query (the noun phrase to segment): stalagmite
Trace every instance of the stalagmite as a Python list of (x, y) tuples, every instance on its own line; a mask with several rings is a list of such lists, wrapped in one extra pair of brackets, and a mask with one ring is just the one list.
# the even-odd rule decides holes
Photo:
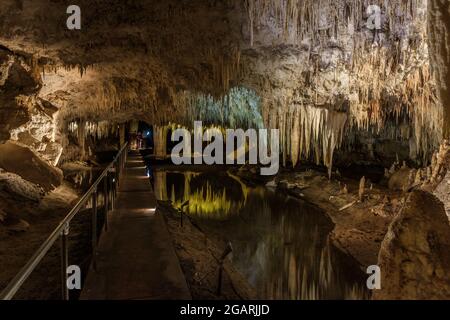
[(122, 148), (125, 144), (126, 138), (125, 134), (126, 134), (125, 130), (126, 130), (125, 124), (120, 124), (119, 129), (119, 137), (120, 147)]
[(361, 202), (363, 202), (365, 193), (365, 190), (366, 178), (363, 176), (360, 181), (359, 187), (359, 191), (358, 195), (360, 203)]

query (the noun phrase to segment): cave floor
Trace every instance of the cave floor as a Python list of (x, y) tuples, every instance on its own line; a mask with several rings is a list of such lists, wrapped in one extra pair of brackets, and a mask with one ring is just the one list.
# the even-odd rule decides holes
[[(0, 228), (0, 270), (0, 289), (4, 288), (20, 270), (56, 227), (79, 198), (79, 190), (66, 180), (62, 185), (45, 196), (39, 204), (20, 201), (14, 206), (10, 203), (9, 209), (21, 218), (25, 219), (31, 225), (26, 231), (16, 232), (7, 232), (5, 227)], [(57, 243), (26, 282), (16, 295), (15, 299), (59, 299), (61, 290), (59, 273), (60, 261), (60, 254), (59, 243)], [(89, 239), (89, 235), (84, 232), (90, 225), (89, 215), (81, 214), (73, 222), (71, 226), (70, 251), (70, 262), (83, 266), (89, 259)]]
[(190, 299), (191, 295), (174, 249), (172, 241), (161, 213), (153, 211), (157, 203), (151, 185), (147, 177), (144, 163), (139, 153), (133, 152), (128, 158), (117, 198), (116, 207), (112, 212), (107, 232), (103, 233), (100, 239), (96, 259), (96, 270), (91, 266), (81, 296), (81, 300), (126, 300), (171, 299)]

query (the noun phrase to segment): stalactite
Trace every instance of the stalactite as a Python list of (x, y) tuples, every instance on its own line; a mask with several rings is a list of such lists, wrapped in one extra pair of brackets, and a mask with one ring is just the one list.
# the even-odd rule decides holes
[(78, 140), (81, 147), (87, 137), (92, 137), (97, 140), (105, 139), (111, 136), (117, 136), (117, 124), (112, 122), (106, 121), (101, 121), (99, 122), (80, 119), (75, 120), (67, 122), (67, 130), (63, 130), (63, 132), (66, 132), (70, 135), (74, 135)]
[[(438, 146), (442, 136), (442, 112), (441, 107), (437, 101), (435, 86), (428, 61), (428, 50), (426, 41), (419, 41), (419, 44), (410, 44), (410, 47), (401, 49), (401, 42), (397, 43), (396, 47), (389, 46), (367, 49), (359, 44), (353, 54), (353, 62), (351, 72), (356, 78), (354, 92), (351, 96), (350, 105), (351, 126), (358, 130), (371, 131), (378, 135), (407, 141), (412, 138), (415, 144), (411, 149), (411, 157), (426, 163)], [(426, 19), (422, 16), (414, 21), (413, 25), (421, 32), (421, 36), (425, 38), (426, 24)], [(402, 9), (416, 12), (418, 4), (415, 2)], [(386, 5), (389, 14), (393, 13), (392, 6)], [(408, 123), (407, 127), (401, 124)], [(416, 14), (412, 15), (416, 18)]]
[(303, 149), (300, 145), (300, 140), (303, 144), (303, 140), (301, 136), (302, 132), (300, 129), (300, 111), (297, 107), (293, 112), (293, 116), (292, 123), (293, 125), (291, 135), (291, 160), (294, 167), (296, 166), (299, 159), (299, 155), (301, 151)]
[(154, 153), (156, 157), (163, 158), (167, 155), (167, 142), (168, 126), (154, 126), (154, 143), (155, 151)]
[(318, 165), (321, 161), (328, 168), (330, 177), (332, 171), (334, 151), (341, 146), (348, 117), (346, 113), (337, 112), (311, 106), (294, 105), (291, 112), (292, 118), (291, 127), (290, 154), (292, 163), (295, 167), (299, 159), (303, 159), (310, 160), (312, 157)]
[[(332, 38), (348, 29), (350, 23), (359, 27), (365, 22), (366, 9), (369, 4), (367, 1), (360, 0), (346, 1), (324, 0), (246, 0), (246, 8), (249, 21), (250, 41), (252, 46), (254, 39), (254, 30), (271, 19), (275, 20), (284, 38), (289, 37), (298, 37), (297, 44), (306, 39), (310, 39), (315, 43), (319, 43), (325, 31), (329, 31), (326, 36)], [(386, 23), (390, 30), (395, 30), (395, 26), (401, 24), (405, 25), (408, 20), (414, 20), (418, 16), (417, 9), (424, 7), (424, 0), (391, 0), (388, 2), (384, 0), (372, 0), (370, 4), (379, 6), (385, 11)], [(405, 16), (399, 16), (397, 12), (404, 12)]]
[[(286, 92), (287, 101), (268, 101), (267, 97), (262, 100), (262, 111), (266, 127), (270, 124), (274, 112), (288, 114), (287, 110), (294, 100), (321, 108), (325, 102), (332, 111), (333, 100), (326, 102), (327, 96), (320, 91), (325, 76), (334, 68), (336, 83), (338, 74), (349, 75), (350, 87), (344, 92), (339, 92), (349, 97), (348, 122), (346, 129), (346, 143), (351, 149), (353, 136), (368, 131), (375, 137), (405, 141), (411, 144), (411, 158), (420, 163), (427, 163), (438, 146), (442, 136), (442, 111), (436, 97), (435, 86), (428, 62), (428, 50), (426, 40), (426, 0), (375, 0), (369, 3), (381, 6), (384, 22), (381, 40), (374, 43), (369, 31), (366, 27), (368, 2), (362, 0), (344, 1), (320, 0), (245, 0), (249, 22), (251, 46), (260, 45), (257, 41), (265, 39), (267, 33), (272, 33), (280, 38), (280, 42), (295, 45), (307, 45), (309, 52), (309, 62), (305, 64), (305, 75), (302, 80), (308, 90), (300, 98), (291, 92)], [(278, 125), (286, 137), (282, 142), (282, 148), (290, 139), (288, 153), (293, 165), (305, 156), (301, 153), (297, 154), (297, 146), (309, 156), (311, 148), (317, 161), (316, 149), (327, 150), (320, 158), (326, 163), (331, 164), (335, 142), (331, 141), (328, 149), (316, 144), (303, 147), (304, 140), (297, 133), (296, 123), (287, 124), (284, 131), (282, 121), (278, 120)], [(323, 68), (313, 57), (322, 57), (325, 50), (329, 50), (330, 46), (343, 49), (343, 57), (337, 60), (333, 67)], [(261, 91), (266, 92), (270, 100), (270, 87), (266, 86), (263, 79), (259, 84)], [(287, 123), (298, 116), (295, 109)], [(313, 64), (312, 70), (306, 69)]]

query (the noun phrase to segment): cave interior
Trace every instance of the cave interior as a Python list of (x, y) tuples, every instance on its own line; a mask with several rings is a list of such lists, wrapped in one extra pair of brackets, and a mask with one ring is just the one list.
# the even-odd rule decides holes
[[(449, 169), (450, 103), (450, 10), (443, 0), (163, 0), (76, 0), (80, 15), (63, 0), (0, 0), (0, 249), (0, 290), (5, 288), (123, 146), (135, 152), (130, 162), (144, 160), (143, 176), (158, 204), (157, 215), (163, 216), (181, 274), (189, 289), (187, 295), (195, 299), (424, 299), (450, 299), (450, 178)], [(268, 139), (278, 136), (266, 151), (280, 165), (275, 175), (260, 175), (261, 163), (250, 163), (251, 143), (244, 145), (245, 163), (226, 164), (226, 138), (212, 153), (217, 162), (210, 164), (203, 162), (201, 152), (228, 130), (266, 132)], [(198, 134), (195, 123), (201, 122), (199, 147), (189, 155), (197, 159), (176, 167), (170, 157), (177, 144), (172, 138), (177, 129), (191, 133), (192, 147)], [(51, 299), (59, 295), (57, 285), (47, 284), (45, 294), (38, 290), (45, 272), (38, 269), (18, 295), (26, 299)], [(228, 242), (233, 244), (233, 258), (226, 257), (223, 291), (216, 294), (212, 256), (220, 256)], [(85, 220), (74, 223), (80, 250), (72, 259), (79, 261), (87, 273), (91, 262), (83, 235), (90, 234)], [(382, 289), (366, 290), (366, 270), (372, 266), (380, 267)], [(185, 210), (184, 226), (178, 226), (177, 210)], [(210, 246), (197, 243), (202, 236), (210, 239)], [(75, 28), (68, 28), (78, 17), (80, 24)], [(176, 297), (183, 289), (169, 293)], [(344, 276), (351, 269), (355, 276)]]

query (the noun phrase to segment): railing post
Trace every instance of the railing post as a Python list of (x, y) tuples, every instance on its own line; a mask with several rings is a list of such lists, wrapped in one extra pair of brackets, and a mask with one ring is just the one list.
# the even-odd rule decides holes
[(61, 238), (61, 278), (62, 296), (62, 300), (67, 301), (69, 300), (69, 292), (67, 284), (67, 279), (68, 257), (68, 237), (70, 230), (70, 226), (68, 222), (63, 230), (62, 230), (60, 238)]
[(93, 267), (95, 271), (97, 270), (96, 259), (97, 239), (98, 241), (97, 230), (97, 191), (96, 189), (93, 193), (92, 198), (92, 255)]
[(111, 185), (111, 191), (110, 189), (111, 197), (111, 210), (114, 210), (115, 208), (115, 174), (113, 170), (111, 173), (110, 181)]
[(104, 178), (104, 206), (105, 224), (105, 231), (109, 230), (108, 229), (108, 222), (109, 204), (108, 183), (108, 179), (109, 175), (107, 172)]
[(115, 165), (116, 171), (115, 169), (116, 173), (116, 188), (117, 190), (120, 186), (120, 180), (119, 182), (120, 178), (121, 171), (120, 164), (120, 160), (119, 158), (119, 163), (118, 161)]

